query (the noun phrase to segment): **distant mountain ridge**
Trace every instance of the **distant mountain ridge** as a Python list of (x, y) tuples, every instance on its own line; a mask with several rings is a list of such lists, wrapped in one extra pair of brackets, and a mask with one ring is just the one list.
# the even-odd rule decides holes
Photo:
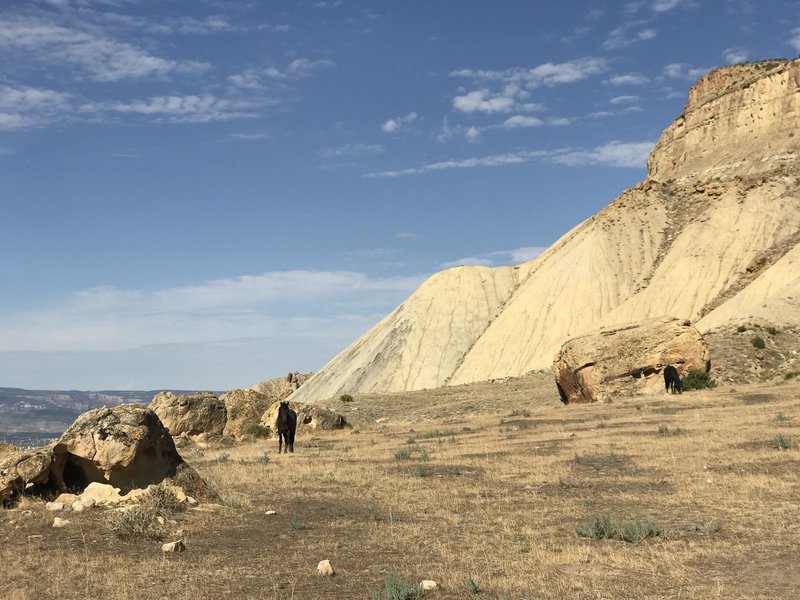
[(299, 402), (318, 402), (343, 393), (389, 393), (441, 387), (517, 376), (552, 367), (554, 355), (567, 339), (604, 327), (666, 316), (691, 320), (704, 334), (756, 318), (781, 325), (800, 325), (800, 134), (800, 59), (769, 61), (722, 67), (703, 76), (691, 89), (684, 111), (662, 134), (649, 157), (646, 178), (567, 233), (536, 259), (511, 268), (459, 267), (434, 274), (400, 306), (314, 374), (290, 399)]
[[(29, 390), (17, 388), (0, 388), (0, 433), (33, 432), (56, 433), (66, 429), (82, 413), (92, 409), (107, 406), (111, 407), (126, 403), (134, 403), (149, 404), (153, 396), (163, 390), (147, 391), (77, 391)], [(172, 390), (179, 394), (195, 392), (184, 392)]]

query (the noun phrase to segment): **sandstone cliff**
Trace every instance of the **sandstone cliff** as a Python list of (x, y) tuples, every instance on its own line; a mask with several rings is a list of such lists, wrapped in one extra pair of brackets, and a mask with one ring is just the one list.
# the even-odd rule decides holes
[(291, 397), (293, 401), (313, 402), (343, 393), (405, 391), (515, 376), (550, 367), (563, 341), (596, 329), (665, 315), (693, 321), (703, 333), (753, 316), (782, 323), (800, 323), (800, 134), (800, 60), (763, 62), (719, 68), (702, 77), (690, 92), (684, 112), (663, 133), (648, 159), (647, 178), (594, 216), (574, 228), (537, 259), (510, 269), (462, 268), (437, 273), (395, 311), (337, 356)]

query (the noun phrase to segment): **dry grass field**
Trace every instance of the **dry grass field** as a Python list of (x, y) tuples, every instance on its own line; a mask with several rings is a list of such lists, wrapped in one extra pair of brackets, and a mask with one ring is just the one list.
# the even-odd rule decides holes
[[(188, 510), (167, 521), (165, 541), (183, 537), (188, 551), (165, 556), (158, 540), (117, 538), (109, 528), (110, 511), (99, 509), (64, 516), (72, 522), (62, 530), (50, 527), (53, 517), (39, 501), (27, 501), (16, 510), (0, 512), (0, 598), (118, 598), (135, 600), (162, 598), (370, 599), (383, 592), (388, 574), (416, 583), (433, 578), (442, 586), (425, 597), (503, 599), (798, 598), (800, 574), (800, 384), (738, 386), (666, 396), (637, 397), (594, 406), (561, 406), (548, 375), (425, 392), (369, 397), (331, 406), (347, 415), (354, 428), (336, 432), (301, 432), (293, 455), (277, 455), (275, 440), (228, 448), (188, 448), (181, 451), (219, 493), (225, 506), (219, 511)], [(333, 578), (316, 575), (316, 564), (329, 558), (337, 572)]]

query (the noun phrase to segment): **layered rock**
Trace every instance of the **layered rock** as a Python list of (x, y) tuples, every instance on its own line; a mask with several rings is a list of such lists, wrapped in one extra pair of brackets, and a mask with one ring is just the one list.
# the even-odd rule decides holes
[(29, 451), (14, 451), (0, 457), (0, 506), (12, 500), (24, 491), (28, 485), (44, 484), (48, 482), (54, 459), (52, 449), (48, 447)]
[(559, 351), (553, 366), (558, 390), (564, 404), (575, 403), (603, 402), (619, 395), (665, 392), (662, 370), (668, 365), (675, 366), (681, 378), (691, 370), (707, 371), (710, 366), (708, 348), (698, 330), (688, 322), (664, 317), (616, 327), (605, 328), (567, 341)]
[(308, 373), (291, 372), (286, 377), (282, 377), (265, 380), (247, 389), (255, 391), (268, 397), (271, 402), (283, 400), (294, 392), (310, 378), (312, 374)]
[(157, 394), (150, 403), (149, 408), (155, 412), (172, 436), (186, 435), (195, 436), (203, 434), (222, 436), (227, 420), (226, 404), (212, 393), (207, 392), (184, 396), (167, 391)]
[(342, 352), (290, 397), (295, 402), (316, 402), (344, 393), (405, 391), (522, 375), (549, 368), (564, 341), (602, 327), (609, 327), (667, 315), (693, 321), (703, 333), (735, 320), (756, 316), (779, 323), (800, 320), (800, 285), (796, 268), (800, 238), (800, 134), (800, 60), (758, 63), (720, 68), (702, 78), (691, 91), (683, 114), (665, 131), (649, 157), (647, 179), (619, 196), (606, 208), (568, 232), (541, 256), (516, 268), (482, 269), (475, 267), (447, 271), (434, 275), (395, 311)]

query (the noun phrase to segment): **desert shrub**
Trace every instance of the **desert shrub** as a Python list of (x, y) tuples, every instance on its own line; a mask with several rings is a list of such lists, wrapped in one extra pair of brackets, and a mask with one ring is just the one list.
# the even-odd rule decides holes
[(781, 422), (786, 422), (791, 420), (791, 417), (788, 416), (783, 413), (778, 413), (778, 415), (776, 415), (775, 420), (780, 423)]
[(716, 383), (707, 372), (700, 370), (690, 370), (682, 381), (682, 389), (686, 391), (701, 389), (710, 389), (716, 387)]
[(258, 463), (266, 465), (270, 462), (271, 458), (267, 452), (264, 452), (258, 455), (257, 461)]
[(262, 439), (270, 437), (271, 433), (270, 428), (259, 423), (249, 423), (241, 429), (243, 437), (253, 439)]
[(789, 439), (782, 435), (778, 435), (772, 439), (772, 446), (777, 449), (781, 449), (785, 450), (791, 447), (791, 443)]
[(576, 532), (579, 537), (590, 537), (594, 539), (605, 539), (613, 537), (614, 533), (614, 529), (610, 517), (606, 516), (599, 517), (592, 517), (584, 526), (576, 528)]
[(737, 328), (737, 332), (742, 333), (746, 331), (747, 329), (748, 328), (744, 325), (739, 325)]
[(417, 477), (427, 477), (430, 475), (430, 471), (426, 466), (422, 465), (417, 467), (414, 471), (414, 475)]
[(385, 586), (383, 591), (370, 592), (370, 600), (422, 600), (423, 593), (420, 587), (413, 584), (406, 580), (389, 575), (385, 579)]
[(624, 541), (633, 543), (641, 541), (647, 538), (657, 536), (661, 534), (661, 529), (655, 524), (648, 522), (632, 522), (624, 525), (620, 533), (621, 537)]
[(771, 335), (775, 335), (777, 334), (777, 330), (775, 327), (771, 326), (766, 329), (769, 334)]
[(292, 529), (296, 530), (300, 530), (304, 529), (304, 526), (302, 522), (297, 518), (293, 518), (290, 523)]
[(481, 590), (471, 576), (463, 582), (463, 586), (470, 594), (475, 595), (479, 594)]
[(765, 348), (765, 343), (764, 339), (760, 336), (756, 335), (751, 340), (752, 345), (757, 349), (761, 349)]
[(133, 541), (139, 539), (154, 540), (161, 539), (163, 535), (158, 518), (158, 511), (152, 506), (141, 504), (124, 511), (112, 513), (109, 522), (109, 527), (114, 534), (125, 541)]
[(185, 505), (181, 503), (175, 493), (170, 489), (161, 484), (155, 486), (151, 486), (147, 494), (143, 495), (140, 501), (140, 506), (148, 510), (154, 511), (157, 516), (168, 516), (176, 514), (185, 510)]
[(409, 460), (413, 454), (414, 448), (403, 448), (395, 453), (394, 458), (397, 460)]
[(352, 395), (348, 394), (343, 394), (339, 397), (340, 401), (346, 403), (353, 402), (354, 399)]

